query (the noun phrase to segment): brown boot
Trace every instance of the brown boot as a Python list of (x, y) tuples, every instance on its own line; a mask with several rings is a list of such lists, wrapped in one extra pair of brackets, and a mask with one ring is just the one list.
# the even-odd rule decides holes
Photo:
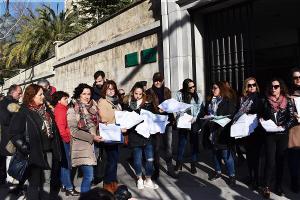
[(117, 191), (118, 187), (118, 182), (112, 182), (113, 186), (113, 193), (115, 193)]
[(105, 183), (103, 184), (103, 188), (112, 193), (113, 195), (114, 193), (117, 189), (118, 187), (118, 183), (116, 182), (113, 182), (109, 183)]

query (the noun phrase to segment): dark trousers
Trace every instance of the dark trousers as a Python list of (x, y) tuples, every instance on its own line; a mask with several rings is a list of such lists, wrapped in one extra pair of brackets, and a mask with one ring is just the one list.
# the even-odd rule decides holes
[(246, 154), (248, 169), (250, 180), (256, 183), (257, 184), (259, 184), (259, 179), (260, 173), (259, 175), (260, 157), (261, 150), (263, 143), (263, 137), (260, 133), (254, 132), (254, 133), (247, 137), (245, 137), (243, 143), (246, 150)]
[(292, 148), (293, 149), (288, 149), (288, 158), (289, 168), (291, 179), (291, 186), (297, 188), (299, 188), (299, 184), (300, 166), (300, 149), (296, 149)]
[(107, 184), (114, 182), (117, 182), (117, 171), (119, 155), (119, 145), (117, 144), (109, 144), (104, 146), (105, 151), (107, 156), (107, 160), (105, 168), (104, 183)]
[(178, 146), (177, 161), (182, 162), (185, 150), (186, 145), (188, 140), (188, 135), (190, 136), (191, 152), (191, 160), (192, 162), (196, 162), (198, 160), (199, 144), (198, 134), (187, 129), (178, 129)]
[(161, 142), (163, 145), (164, 155), (167, 166), (172, 165), (172, 126), (167, 126), (166, 129), (165, 133), (163, 134), (158, 133), (152, 136), (152, 142), (154, 153), (154, 167), (155, 171), (157, 171), (159, 170), (160, 162), (160, 148)]
[(266, 161), (265, 168), (265, 183), (267, 187), (270, 187), (272, 182), (272, 175), (276, 168), (276, 185), (277, 187), (281, 187), (282, 179), (283, 175), (284, 163), (285, 154), (287, 149), (288, 141), (288, 134), (274, 134), (266, 133), (269, 134), (265, 136)]
[(6, 156), (0, 155), (0, 185), (5, 183), (6, 181), (7, 176), (6, 171)]
[[(29, 168), (29, 175), (28, 179), (29, 185), (27, 190), (27, 194), (28, 200), (37, 200), (41, 199), (45, 200), (46, 199), (55, 200), (59, 199), (58, 195), (61, 184), (60, 181), (60, 170), (61, 166), (59, 161), (55, 160), (52, 160), (50, 153), (48, 153), (48, 157), (47, 159), (51, 167), (51, 170), (49, 175), (49, 170), (45, 170), (41, 168), (34, 165), (30, 165)], [(45, 182), (50, 179), (50, 194), (47, 198), (42, 197), (42, 194)]]
[(105, 158), (104, 149), (103, 145), (99, 144), (96, 144), (95, 147), (99, 153), (97, 154), (99, 154), (97, 158), (97, 164), (98, 165), (94, 166), (94, 179), (102, 179), (104, 176), (105, 171), (104, 170), (105, 163), (106, 159)]

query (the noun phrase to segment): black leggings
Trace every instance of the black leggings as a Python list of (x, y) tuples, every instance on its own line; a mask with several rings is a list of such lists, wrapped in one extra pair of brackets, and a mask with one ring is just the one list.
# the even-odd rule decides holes
[(285, 153), (287, 149), (288, 143), (288, 134), (274, 134), (266, 133), (269, 135), (266, 135), (265, 140), (266, 157), (265, 172), (265, 183), (267, 187), (270, 187), (272, 182), (272, 174), (276, 168), (276, 185), (277, 187), (281, 187), (282, 179), (283, 175), (284, 163)]

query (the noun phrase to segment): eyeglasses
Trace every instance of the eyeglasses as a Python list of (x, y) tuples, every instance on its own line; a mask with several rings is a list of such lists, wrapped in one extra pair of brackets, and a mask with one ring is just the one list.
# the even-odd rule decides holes
[(281, 86), (279, 85), (272, 85), (272, 88), (277, 89)]
[(293, 76), (294, 81), (295, 80), (300, 79), (300, 76)]
[(153, 80), (153, 82), (160, 82), (164, 81), (160, 79), (157, 79)]
[(248, 84), (247, 87), (249, 88), (258, 86), (255, 84), (257, 83), (252, 83), (254, 84)]
[(194, 84), (193, 86), (187, 87), (190, 89), (192, 89), (196, 87)]

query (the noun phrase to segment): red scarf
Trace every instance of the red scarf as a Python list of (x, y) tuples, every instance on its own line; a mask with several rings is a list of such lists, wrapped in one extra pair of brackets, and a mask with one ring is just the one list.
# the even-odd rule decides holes
[(269, 96), (268, 99), (268, 100), (271, 105), (271, 106), (275, 112), (277, 112), (281, 109), (285, 109), (287, 105), (287, 98), (284, 96), (280, 95), (279, 98), (277, 98), (273, 96)]

